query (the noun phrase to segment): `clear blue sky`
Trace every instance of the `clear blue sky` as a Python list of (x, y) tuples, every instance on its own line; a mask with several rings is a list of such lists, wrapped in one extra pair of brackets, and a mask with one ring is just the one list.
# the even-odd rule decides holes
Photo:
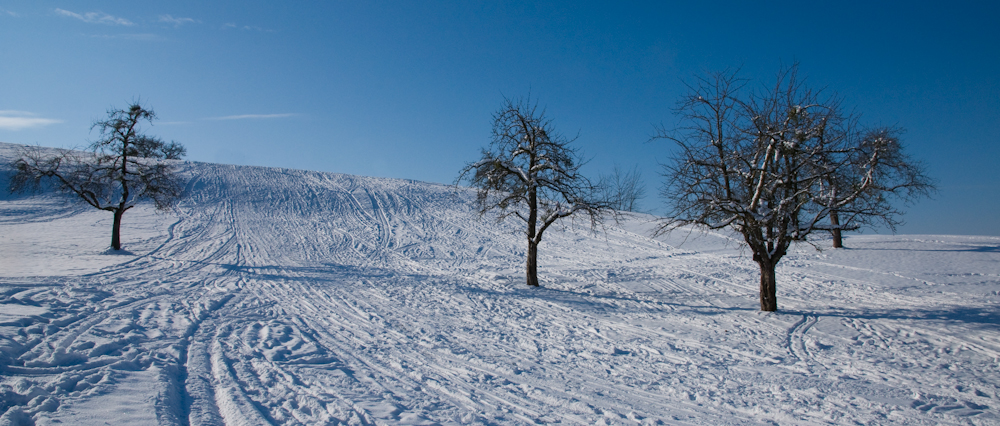
[(563, 133), (573, 136), (590, 161), (585, 170), (592, 175), (610, 171), (614, 164), (640, 167), (648, 184), (644, 209), (661, 214), (659, 162), (667, 161), (672, 145), (648, 141), (656, 125), (673, 125), (672, 109), (687, 82), (700, 72), (742, 65), (746, 77), (768, 80), (783, 65), (797, 60), (812, 85), (840, 93), (870, 123), (904, 126), (909, 153), (926, 163), (941, 192), (909, 208), (900, 232), (1000, 235), (1000, 7), (997, 2), (583, 2), (365, 1), (283, 2), (261, 1), (0, 1), (0, 141), (63, 147), (83, 146), (97, 135), (88, 131), (92, 121), (138, 97), (160, 116), (148, 133), (186, 145), (190, 160), (296, 168), (451, 183), (462, 165), (475, 159), (489, 138), (490, 117), (503, 98), (533, 95)]

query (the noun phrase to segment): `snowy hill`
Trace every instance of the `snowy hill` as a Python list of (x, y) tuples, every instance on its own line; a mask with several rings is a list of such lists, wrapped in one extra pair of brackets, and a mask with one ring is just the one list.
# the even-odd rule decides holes
[[(540, 290), (523, 286), (524, 241), (515, 222), (478, 221), (471, 207), (473, 192), (427, 183), (270, 168), (182, 162), (188, 196), (169, 214), (142, 205), (125, 213), (122, 234), (125, 254), (108, 254), (111, 215), (50, 194), (0, 197), (0, 424), (501, 424), (1000, 424), (1000, 238), (944, 236), (851, 236), (846, 249), (818, 252), (806, 244), (787, 256), (778, 267), (778, 313), (758, 312), (756, 265), (725, 235), (678, 232), (664, 238), (650, 239), (648, 217), (634, 217), (597, 235), (573, 224), (549, 231), (539, 253)], [(16, 146), (0, 143), (0, 162), (10, 163)]]

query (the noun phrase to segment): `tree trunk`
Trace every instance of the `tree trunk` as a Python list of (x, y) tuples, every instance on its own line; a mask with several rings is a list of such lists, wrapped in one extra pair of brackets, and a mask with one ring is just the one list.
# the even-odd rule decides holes
[(113, 250), (121, 250), (120, 235), (120, 230), (121, 220), (125, 209), (117, 209), (113, 211), (114, 215), (112, 234), (111, 246)]
[(833, 243), (833, 248), (843, 248), (842, 239), (842, 232), (839, 227), (840, 223), (839, 221), (839, 217), (836, 211), (831, 211), (830, 216), (830, 220), (833, 230), (832, 229)]
[(537, 274), (537, 244), (531, 241), (529, 241), (527, 260), (526, 265), (526, 281), (528, 286), (538, 287), (539, 285)]
[(776, 292), (776, 276), (775, 272), (776, 262), (773, 263), (761, 260), (758, 260), (760, 271), (760, 297), (761, 311), (765, 311), (770, 312), (777, 311)]
[[(527, 224), (528, 251), (526, 269), (526, 282), (528, 286), (539, 287), (537, 275), (537, 250), (538, 236), (536, 235), (537, 229), (537, 189), (533, 186), (528, 189), (528, 200), (529, 214)], [(532, 159), (532, 166), (534, 163), (534, 159)]]

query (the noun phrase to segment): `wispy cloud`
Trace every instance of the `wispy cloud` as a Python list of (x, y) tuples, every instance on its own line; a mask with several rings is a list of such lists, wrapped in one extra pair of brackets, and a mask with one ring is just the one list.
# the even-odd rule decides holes
[(116, 34), (112, 35), (104, 34), (100, 34), (90, 35), (90, 37), (102, 39), (122, 39), (127, 40), (150, 41), (161, 41), (167, 39), (157, 34), (145, 33), (134, 33), (132, 34)]
[(166, 15), (159, 15), (159, 22), (171, 24), (177, 27), (187, 24), (194, 24), (201, 22), (192, 18), (186, 18), (174, 17), (168, 14)]
[(54, 124), (61, 123), (61, 120), (37, 117), (35, 114), (29, 112), (9, 110), (0, 110), (0, 129), (17, 131), (27, 128), (39, 127)]
[(5, 15), (13, 17), (20, 17), (20, 15), (15, 12), (3, 9), (0, 9), (0, 15)]
[(222, 27), (223, 30), (230, 29), (240, 29), (245, 31), (249, 31), (266, 32), (271, 33), (275, 32), (274, 30), (262, 28), (261, 27), (244, 25), (245, 26), (239, 26), (234, 23), (225, 23)]
[(234, 115), (228, 116), (207, 118), (210, 120), (234, 120), (257, 119), (266, 119), (285, 118), (297, 115), (293, 113), (282, 113), (278, 114), (254, 114)]
[(124, 18), (117, 17), (101, 12), (89, 12), (81, 14), (57, 8), (55, 12), (60, 15), (77, 19), (87, 23), (93, 23), (109, 25), (134, 26), (134, 23)]

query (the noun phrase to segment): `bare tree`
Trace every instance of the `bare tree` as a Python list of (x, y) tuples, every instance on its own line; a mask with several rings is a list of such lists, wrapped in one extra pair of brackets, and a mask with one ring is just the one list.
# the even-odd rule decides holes
[(108, 110), (108, 119), (96, 121), (91, 128), (99, 129), (101, 137), (90, 145), (88, 152), (60, 150), (54, 155), (36, 148), (26, 148), (12, 166), (16, 171), (10, 182), (10, 192), (36, 191), (43, 181), (50, 180), (62, 192), (74, 195), (95, 208), (112, 212), (114, 216), (112, 232), (111, 247), (115, 250), (121, 250), (120, 227), (123, 214), (142, 200), (151, 200), (159, 210), (168, 209), (181, 195), (182, 183), (170, 163), (158, 160), (181, 158), (186, 152), (185, 148), (176, 142), (165, 143), (159, 139), (142, 134), (138, 128), (142, 120), (151, 123), (156, 115), (136, 102), (123, 109)]
[(528, 246), (526, 266), (526, 281), (528, 286), (538, 286), (537, 267), (537, 250), (545, 231), (559, 219), (581, 214), (588, 216), (592, 228), (597, 226), (610, 211), (609, 203), (600, 199), (595, 185), (578, 172), (582, 163), (575, 150), (569, 146), (572, 141), (555, 132), (551, 123), (538, 108), (527, 99), (516, 101), (505, 99), (501, 107), (493, 116), (492, 140), (488, 148), (483, 149), (481, 160), (469, 164), (461, 170), (456, 184), (466, 180), (477, 189), (477, 211), (481, 216), (492, 210), (499, 211), (498, 222), (513, 216), (525, 223)]
[(611, 208), (622, 211), (635, 212), (638, 208), (638, 201), (645, 197), (646, 190), (638, 166), (634, 166), (632, 169), (624, 170), (615, 164), (612, 174), (603, 177), (598, 185), (603, 193), (602, 198), (609, 201)]
[(892, 224), (899, 212), (891, 208), (889, 200), (893, 195), (916, 196), (931, 187), (920, 167), (903, 155), (898, 144), (879, 130), (859, 131), (856, 115), (843, 113), (839, 99), (810, 90), (797, 76), (797, 65), (780, 72), (774, 86), (755, 92), (746, 89), (747, 81), (738, 77), (735, 71), (716, 73), (700, 79), (676, 108), (685, 126), (670, 132), (660, 128), (656, 137), (674, 141), (680, 148), (672, 164), (665, 165), (663, 196), (674, 204), (670, 217), (656, 231), (662, 233), (680, 226), (694, 225), (712, 229), (731, 228), (742, 235), (760, 269), (760, 304), (763, 311), (777, 311), (775, 267), (793, 242), (804, 241), (814, 231), (846, 230), (844, 223), (834, 225), (839, 215), (848, 214), (849, 226), (874, 221)]
[[(925, 174), (923, 165), (907, 155), (900, 140), (903, 130), (896, 127), (884, 127), (880, 126), (860, 132), (850, 157), (843, 161), (843, 165), (824, 182), (826, 188), (821, 188), (818, 204), (830, 207), (829, 226), (833, 239), (833, 248), (843, 248), (842, 232), (856, 230), (862, 227), (883, 226), (895, 232), (896, 227), (902, 223), (899, 217), (904, 213), (892, 204), (896, 201), (909, 204), (935, 191), (933, 180)], [(848, 203), (843, 203), (844, 194), (851, 194), (851, 188), (856, 188), (867, 183), (867, 189)]]

